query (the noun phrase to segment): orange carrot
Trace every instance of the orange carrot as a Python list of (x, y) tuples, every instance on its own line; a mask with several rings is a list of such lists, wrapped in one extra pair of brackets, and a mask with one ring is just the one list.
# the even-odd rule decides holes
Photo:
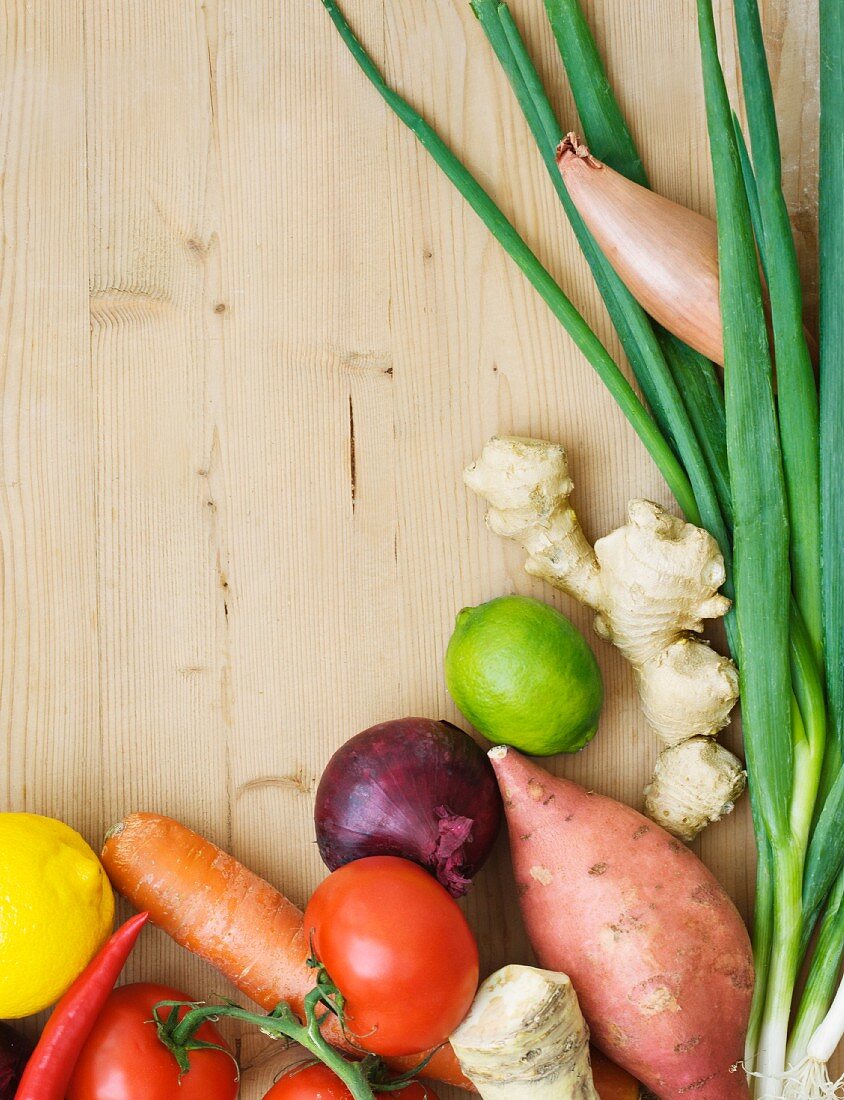
[[(303, 933), (303, 913), (277, 890), (217, 846), (172, 819), (151, 813), (131, 814), (108, 832), (101, 857), (113, 886), (139, 910), (149, 911), (151, 922), (183, 946), (216, 967), (238, 989), (268, 1012), (283, 1000), (302, 1017), (304, 998), (314, 985), (314, 972), (306, 964), (310, 952)], [(440, 1049), (425, 1069), (426, 1077), (471, 1089), (450, 1046)], [(348, 1048), (337, 1025), (325, 1029), (330, 1042)], [(397, 1061), (407, 1069), (407, 1059)], [(422, 1059), (413, 1058), (411, 1066)]]

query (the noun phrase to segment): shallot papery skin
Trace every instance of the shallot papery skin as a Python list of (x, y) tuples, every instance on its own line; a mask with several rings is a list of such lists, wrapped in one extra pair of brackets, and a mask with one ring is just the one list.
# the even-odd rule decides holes
[(454, 897), (465, 894), (494, 844), (501, 823), (501, 801), (492, 769), (482, 749), (464, 732), (447, 722), (412, 717), (378, 724), (353, 737), (336, 752), (325, 769), (316, 794), (315, 821), (318, 846), (324, 861), (331, 871), (351, 861), (374, 855), (393, 855), (409, 859), (428, 869)]
[(643, 309), (670, 332), (713, 361), (723, 365), (724, 357), (719, 273), (717, 223), (634, 182), (594, 158), (574, 134), (568, 134), (557, 150), (558, 165), (569, 195), (593, 237), (624, 284)]

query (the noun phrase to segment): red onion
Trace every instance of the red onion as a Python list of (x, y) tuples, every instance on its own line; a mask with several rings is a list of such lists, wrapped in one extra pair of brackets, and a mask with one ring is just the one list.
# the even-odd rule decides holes
[(32, 1045), (7, 1024), (0, 1023), (0, 1100), (14, 1100), (21, 1075), (31, 1053)]
[(378, 724), (352, 738), (336, 752), (327, 765), (316, 794), (315, 820), (318, 846), (324, 862), (332, 870), (357, 859), (375, 855), (392, 855), (407, 858), (427, 868), (453, 896), (462, 896), (487, 857), (496, 839), (501, 817), (501, 800), (492, 769), (484, 751), (465, 733), (448, 722), (419, 718), (407, 718)]

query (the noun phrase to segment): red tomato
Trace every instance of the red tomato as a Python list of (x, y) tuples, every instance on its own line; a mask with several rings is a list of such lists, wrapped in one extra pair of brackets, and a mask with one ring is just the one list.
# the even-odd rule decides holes
[[(173, 1056), (158, 1039), (152, 1019), (152, 1009), (157, 1002), (165, 1000), (191, 1001), (189, 997), (169, 987), (148, 983), (137, 983), (118, 988), (110, 995), (92, 1032), (81, 1051), (67, 1094), (67, 1100), (175, 1100), (234, 1100), (238, 1093), (237, 1071), (232, 1059), (220, 1051), (196, 1051), (189, 1054), (191, 1070), (179, 1080), (179, 1068)], [(205, 1023), (196, 1034), (199, 1039), (218, 1044), (224, 1043), (214, 1026)]]
[(416, 1054), (442, 1044), (468, 1012), (477, 988), (479, 969), (477, 945), (458, 904), (432, 876), (415, 864), (395, 856), (377, 856), (354, 861), (335, 871), (316, 889), (305, 911), (305, 932), (322, 964), (346, 1000), (346, 1027), (364, 1049), (387, 1056)]
[[(293, 1070), (278, 1081), (265, 1096), (263, 1100), (352, 1100), (352, 1093), (326, 1065), (318, 1064), (303, 1069)], [(397, 1091), (375, 1093), (378, 1098), (401, 1100), (439, 1100), (436, 1094), (430, 1087), (418, 1082), (414, 1082)]]

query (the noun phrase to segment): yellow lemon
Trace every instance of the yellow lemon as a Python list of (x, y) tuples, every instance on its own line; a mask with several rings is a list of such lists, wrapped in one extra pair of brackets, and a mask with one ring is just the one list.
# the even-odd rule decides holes
[(111, 931), (114, 913), (114, 897), (106, 875), (95, 853), (75, 830), (57, 820), (27, 813), (0, 813), (0, 1018), (19, 1018), (43, 1010), (56, 1002), (90, 961)]

